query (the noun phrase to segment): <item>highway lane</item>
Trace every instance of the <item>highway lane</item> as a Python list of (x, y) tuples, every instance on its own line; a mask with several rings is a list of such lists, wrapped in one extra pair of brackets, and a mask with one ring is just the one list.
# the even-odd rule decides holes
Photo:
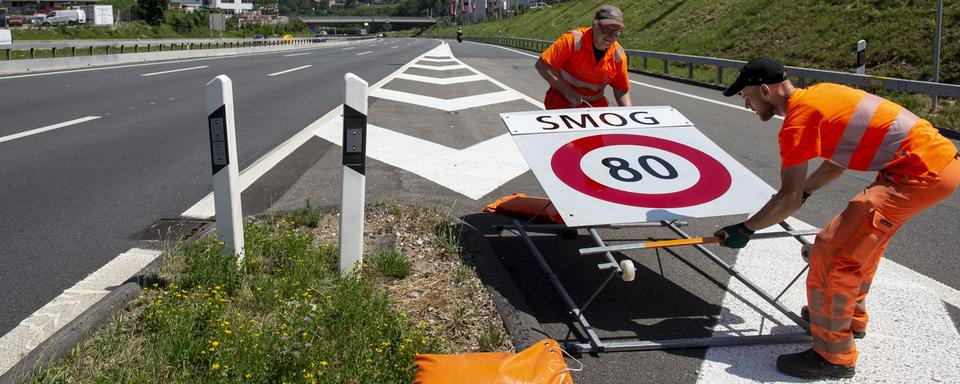
[[(239, 165), (242, 169), (343, 101), (343, 74), (350, 71), (374, 82), (438, 43), (412, 39), (394, 49), (382, 42), (357, 44), (352, 51), (339, 46), (269, 54), (262, 54), (25, 77), (0, 78), (0, 88), (18, 90), (0, 104), (0, 138), (86, 116), (101, 118), (0, 143), (0, 206), (0, 315), (0, 335), (6, 333), (39, 307), (125, 250), (142, 244), (129, 237), (160, 218), (175, 218), (211, 190), (206, 122), (206, 82), (222, 73), (234, 79)], [(200, 66), (206, 67), (149, 76), (141, 75)], [(307, 65), (304, 69), (273, 76), (267, 75)], [(311, 53), (307, 55), (285, 56), (292, 53)], [(371, 52), (357, 57), (362, 50)]]

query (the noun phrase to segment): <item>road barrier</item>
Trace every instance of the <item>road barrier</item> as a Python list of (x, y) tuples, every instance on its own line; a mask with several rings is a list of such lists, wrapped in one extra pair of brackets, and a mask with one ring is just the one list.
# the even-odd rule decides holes
[[(724, 74), (725, 70), (733, 77), (746, 62), (742, 61), (690, 55), (629, 49), (625, 51), (629, 58), (628, 62), (632, 71), (654, 75), (684, 78), (671, 73), (670, 66), (678, 62), (687, 67), (686, 80), (724, 87)], [(939, 96), (943, 97), (960, 98), (960, 85), (866, 75), (787, 66), (789, 76), (796, 78), (799, 86), (804, 87), (810, 81), (839, 83), (862, 87), (928, 95), (935, 99)], [(551, 45), (553, 41), (505, 37), (471, 37), (464, 38), (474, 41), (541, 52)], [(694, 80), (694, 70), (697, 66), (716, 69), (713, 78)], [(655, 68), (650, 64), (657, 64)]]

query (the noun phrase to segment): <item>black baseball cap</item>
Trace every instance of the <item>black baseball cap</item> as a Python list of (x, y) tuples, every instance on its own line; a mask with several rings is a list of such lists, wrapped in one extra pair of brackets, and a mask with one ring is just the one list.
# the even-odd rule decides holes
[(787, 79), (786, 72), (783, 65), (773, 60), (763, 57), (759, 57), (751, 60), (742, 67), (736, 80), (722, 94), (728, 97), (738, 94), (744, 87), (754, 85), (779, 83)]

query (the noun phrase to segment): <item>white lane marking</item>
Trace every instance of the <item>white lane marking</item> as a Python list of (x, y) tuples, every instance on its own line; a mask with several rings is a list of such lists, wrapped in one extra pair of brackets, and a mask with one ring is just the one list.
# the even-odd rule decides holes
[(55, 298), (0, 338), (0, 376), (7, 371), (45, 340), (105, 296), (112, 289), (120, 285), (143, 268), (161, 254), (162, 251), (133, 248), (123, 253)]
[[(843, 383), (904, 382), (960, 382), (960, 337), (942, 302), (944, 293), (930, 288), (928, 279), (888, 259), (882, 259), (867, 301), (870, 318), (866, 338), (856, 341), (860, 353), (856, 377)], [(788, 344), (739, 347), (715, 347), (708, 349), (699, 371), (698, 383), (796, 382), (793, 378), (778, 373), (775, 368), (777, 356), (809, 348), (808, 344)], [(805, 265), (799, 255), (801, 245), (793, 239), (753, 241), (737, 255), (736, 270), (769, 293), (777, 294)], [(728, 289), (770, 314), (784, 326), (777, 326), (768, 318), (764, 318), (734, 294), (726, 294), (718, 323), (714, 330), (714, 334), (769, 334), (800, 331), (798, 327), (736, 280), (730, 279)], [(801, 277), (779, 301), (798, 314), (801, 306), (806, 304), (805, 278)], [(809, 229), (813, 226), (791, 217), (788, 221), (797, 229)], [(947, 292), (955, 301), (957, 292)]]
[(343, 50), (349, 50), (356, 49), (356, 47), (348, 47), (346, 48), (341, 49)]
[(142, 74), (140, 76), (146, 77), (164, 74), (193, 70), (207, 68), (210, 66), (197, 66), (195, 67), (184, 68), (178, 69), (165, 71), (157, 72)]
[(300, 53), (284, 55), (284, 57), (292, 57), (306, 55), (310, 55), (313, 53), (311, 52), (306, 52), (304, 53)]
[(359, 53), (356, 54), (357, 56), (364, 55), (374, 52), (372, 51), (367, 51)]
[[(367, 129), (368, 141), (367, 156), (406, 170), (472, 199), (477, 200), (509, 181), (529, 170), (527, 165), (509, 134), (503, 134), (461, 150), (453, 149), (433, 142), (410, 136), (374, 125), (368, 124)], [(341, 146), (343, 118), (339, 117), (315, 130), (315, 135)]]
[(448, 65), (444, 66), (434, 66), (415, 64), (410, 67), (412, 68), (425, 69), (429, 70), (440, 71), (444, 71), (460, 69), (466, 69), (467, 67), (466, 65), (461, 63), (461, 64)]
[(302, 66), (286, 70), (274, 73), (269, 74), (266, 76), (270, 77), (284, 74), (312, 67), (312, 65), (306, 65)]
[(424, 57), (419, 60), (420, 61), (433, 62), (446, 63), (450, 63), (455, 61), (451, 58), (434, 58)]
[(0, 143), (6, 142), (52, 130), (61, 128), (101, 118), (101, 116), (89, 116), (44, 127), (2, 137), (0, 137)]
[(400, 47), (398, 46), (391, 46), (390, 49), (394, 49)]
[(461, 97), (452, 99), (443, 99), (405, 92), (386, 89), (379, 89), (369, 93), (370, 96), (385, 99), (403, 102), (446, 111), (450, 112), (520, 99), (522, 98), (514, 91), (508, 90), (477, 95)]
[(486, 77), (479, 75), (470, 75), (446, 78), (439, 78), (402, 73), (396, 77), (399, 79), (403, 79), (415, 81), (440, 85), (445, 85), (469, 82), (485, 80)]

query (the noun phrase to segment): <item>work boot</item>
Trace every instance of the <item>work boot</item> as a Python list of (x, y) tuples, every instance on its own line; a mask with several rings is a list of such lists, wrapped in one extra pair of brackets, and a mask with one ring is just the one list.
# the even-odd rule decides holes
[(811, 348), (805, 351), (791, 354), (780, 355), (777, 360), (776, 367), (779, 372), (795, 377), (806, 379), (839, 378), (852, 378), (855, 373), (855, 367), (835, 364), (829, 362)]
[[(807, 306), (803, 306), (801, 310), (801, 316), (805, 321), (809, 323), (810, 322), (809, 311)], [(862, 339), (866, 336), (866, 332), (864, 331), (860, 332), (851, 330), (854, 339)]]

